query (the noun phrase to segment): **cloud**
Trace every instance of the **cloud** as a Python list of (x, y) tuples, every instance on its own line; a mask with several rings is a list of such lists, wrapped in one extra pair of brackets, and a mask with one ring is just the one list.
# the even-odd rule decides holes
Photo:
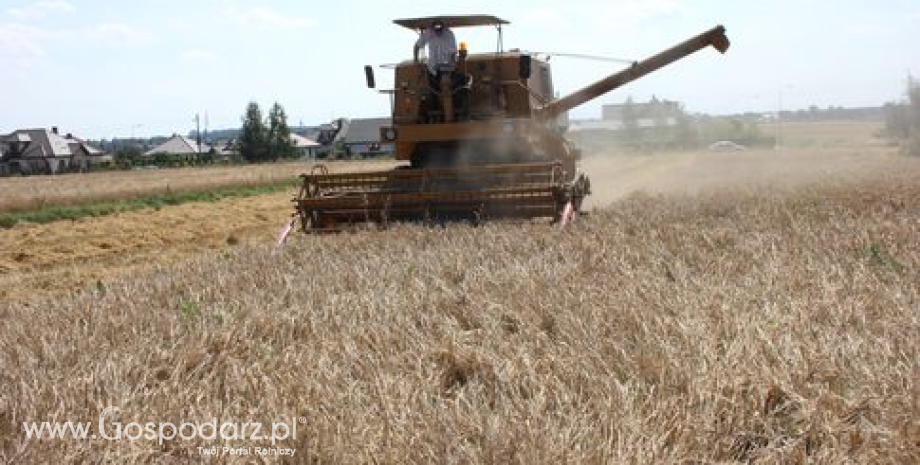
[(186, 49), (181, 54), (181, 60), (194, 64), (213, 63), (218, 60), (218, 56), (210, 50), (202, 49)]
[(110, 41), (123, 44), (136, 44), (149, 43), (153, 41), (153, 35), (146, 31), (136, 29), (124, 23), (105, 23), (93, 27), (84, 31), (84, 35), (91, 39), (101, 41)]
[(292, 29), (309, 28), (315, 25), (315, 21), (309, 18), (301, 17), (280, 13), (270, 8), (262, 6), (254, 6), (243, 8), (232, 7), (224, 9), (221, 16), (223, 20), (232, 23), (253, 26), (261, 26), (276, 29)]
[[(650, 22), (671, 18), (676, 18), (686, 15), (689, 10), (678, 0), (582, 0), (576, 8), (567, 7), (557, 2), (535, 3), (520, 12), (519, 21), (533, 26), (549, 28), (554, 31), (575, 31), (581, 28), (597, 28), (623, 30), (631, 30), (644, 27)], [(554, 37), (554, 40), (565, 41), (566, 37)], [(590, 10), (590, 14), (583, 13)]]
[(630, 25), (649, 20), (680, 16), (685, 13), (685, 7), (675, 0), (632, 0), (606, 4), (598, 9), (598, 14), (594, 16), (612, 25)]
[(0, 25), (0, 60), (9, 62), (21, 67), (26, 67), (44, 58), (46, 53), (41, 43), (48, 35), (46, 32), (40, 29), (19, 24), (9, 24), (7, 25)]
[(149, 32), (137, 30), (123, 23), (106, 23), (95, 26), (79, 28), (46, 28), (18, 23), (0, 24), (0, 61), (10, 63), (14, 66), (25, 69), (51, 57), (55, 50), (65, 50), (67, 46), (89, 42), (112, 44), (119, 46), (145, 44), (153, 42), (154, 38)]
[(867, 20), (858, 20), (849, 23), (837, 29), (837, 31), (854, 36), (862, 36), (869, 37), (876, 36), (885, 32), (890, 29), (887, 25)]
[(561, 28), (568, 25), (564, 11), (555, 6), (543, 5), (533, 7), (524, 11), (520, 18), (520, 22), (541, 26)]
[(51, 1), (43, 1), (24, 6), (11, 8), (7, 10), (8, 14), (17, 19), (21, 20), (36, 19), (51, 15), (68, 15), (76, 12), (76, 7), (72, 4), (63, 0), (53, 0)]

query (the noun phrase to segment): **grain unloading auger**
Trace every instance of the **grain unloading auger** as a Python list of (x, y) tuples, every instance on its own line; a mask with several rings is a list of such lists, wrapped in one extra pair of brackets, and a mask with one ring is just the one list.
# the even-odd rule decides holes
[[(380, 128), (381, 143), (394, 144), (396, 159), (408, 163), (391, 171), (331, 173), (321, 166), (302, 176), (303, 183), (295, 202), (301, 228), (307, 232), (335, 231), (367, 223), (385, 225), (391, 221), (483, 220), (493, 218), (551, 218), (564, 224), (581, 208), (582, 199), (590, 193), (589, 179), (576, 168), (578, 153), (563, 137), (564, 128), (560, 121), (567, 111), (710, 45), (724, 53), (730, 44), (721, 25), (559, 99), (555, 99), (549, 63), (519, 50), (502, 51), (501, 27), (509, 22), (492, 16), (470, 16), (443, 16), (398, 20), (394, 23), (421, 33), (438, 21), (450, 29), (472, 26), (495, 26), (499, 32), (498, 52), (470, 54), (462, 41), (455, 66), (440, 73), (440, 78), (430, 79), (425, 62), (405, 61), (395, 66), (395, 88), (381, 92), (391, 94), (392, 126)], [(365, 68), (369, 88), (375, 87), (372, 67)]]

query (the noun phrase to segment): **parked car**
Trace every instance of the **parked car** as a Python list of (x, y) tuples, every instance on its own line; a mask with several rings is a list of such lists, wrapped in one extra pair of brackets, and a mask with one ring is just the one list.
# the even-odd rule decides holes
[(709, 145), (709, 149), (713, 151), (742, 151), (747, 150), (747, 147), (737, 143), (729, 141), (718, 141)]

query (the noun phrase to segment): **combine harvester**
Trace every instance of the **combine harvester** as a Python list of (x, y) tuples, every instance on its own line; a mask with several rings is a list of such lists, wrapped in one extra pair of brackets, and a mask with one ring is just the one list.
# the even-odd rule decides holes
[[(324, 166), (316, 166), (311, 173), (302, 175), (303, 183), (295, 200), (295, 218), (304, 232), (335, 232), (370, 223), (385, 227), (391, 221), (433, 221), (466, 220), (476, 223), (490, 218), (549, 218), (563, 226), (580, 210), (582, 201), (590, 192), (589, 179), (577, 171), (578, 152), (565, 139), (560, 121), (569, 110), (711, 45), (724, 54), (730, 44), (721, 25), (559, 99), (555, 99), (549, 63), (523, 51), (502, 49), (502, 26), (509, 22), (489, 15), (426, 17), (393, 21), (420, 34), (438, 22), (451, 29), (475, 26), (495, 26), (499, 34), (496, 52), (470, 54), (461, 41), (455, 67), (441, 74), (440, 82), (430, 83), (425, 63), (409, 60), (395, 65), (394, 89), (380, 91), (391, 95), (392, 126), (380, 128), (381, 143), (394, 143), (396, 160), (409, 162), (392, 170), (372, 172), (329, 173)], [(364, 68), (369, 88), (375, 88), (373, 69), (369, 66)]]

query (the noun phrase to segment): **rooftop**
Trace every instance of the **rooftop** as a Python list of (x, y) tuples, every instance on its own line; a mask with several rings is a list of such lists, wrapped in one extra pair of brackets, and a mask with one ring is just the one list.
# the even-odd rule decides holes
[(449, 15), (445, 16), (435, 16), (394, 20), (395, 24), (414, 30), (421, 30), (426, 29), (431, 26), (434, 21), (442, 21), (446, 27), (451, 28), (475, 26), (499, 25), (508, 24), (510, 22), (491, 15)]

